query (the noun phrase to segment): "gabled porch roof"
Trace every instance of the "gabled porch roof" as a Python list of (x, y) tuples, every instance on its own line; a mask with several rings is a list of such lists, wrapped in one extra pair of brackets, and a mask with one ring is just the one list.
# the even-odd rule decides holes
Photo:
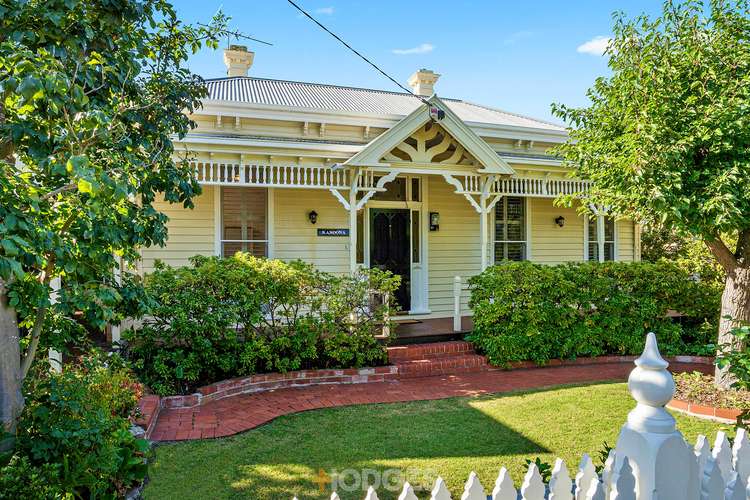
[(458, 143), (481, 164), (476, 173), (511, 175), (516, 174), (511, 166), (504, 160), (482, 139), (474, 132), (437, 96), (433, 95), (424, 103), (391, 128), (370, 142), (366, 147), (344, 162), (341, 166), (350, 167), (387, 167), (391, 165), (381, 159), (426, 124), (434, 119), (431, 115), (430, 108), (437, 108), (445, 114), (438, 122)]

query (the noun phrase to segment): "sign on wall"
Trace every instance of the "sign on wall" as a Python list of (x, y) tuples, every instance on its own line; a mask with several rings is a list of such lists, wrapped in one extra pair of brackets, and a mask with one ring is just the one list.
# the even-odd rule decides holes
[(317, 228), (317, 236), (321, 236), (344, 237), (349, 236), (349, 228)]

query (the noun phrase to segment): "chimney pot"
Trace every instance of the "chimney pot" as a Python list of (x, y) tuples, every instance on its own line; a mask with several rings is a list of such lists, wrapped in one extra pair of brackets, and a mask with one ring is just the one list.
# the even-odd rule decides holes
[(227, 76), (232, 77), (243, 76), (247, 76), (249, 70), (253, 63), (254, 57), (254, 52), (248, 50), (247, 46), (239, 45), (230, 45), (228, 49), (225, 49), (223, 57), (227, 70)]
[(422, 96), (430, 96), (434, 94), (434, 85), (441, 75), (433, 72), (434, 71), (422, 68), (412, 74), (408, 81), (408, 85), (412, 88), (415, 94)]

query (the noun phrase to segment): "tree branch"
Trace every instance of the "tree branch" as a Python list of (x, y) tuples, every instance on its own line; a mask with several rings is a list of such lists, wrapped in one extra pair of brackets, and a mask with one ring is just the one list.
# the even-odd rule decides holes
[(41, 330), (43, 326), (45, 317), (46, 316), (47, 306), (43, 306), (38, 308), (34, 321), (34, 324), (31, 331), (32, 338), (22, 359), (21, 372), (21, 380), (25, 379), (30, 369), (34, 359), (39, 342)]
[(55, 196), (60, 193), (74, 189), (77, 187), (77, 183), (69, 183), (54, 190), (49, 192), (42, 196), (41, 200), (46, 200)]
[(736, 256), (741, 265), (745, 266), (748, 264), (748, 260), (750, 260), (750, 229), (741, 229), (738, 235), (737, 250), (735, 253)]
[[(38, 345), (46, 313), (49, 307), (45, 305), (38, 308), (35, 317), (31, 332), (31, 340), (23, 357), (21, 369), (21, 380), (25, 379), (33, 363)], [(54, 254), (47, 255), (47, 264), (40, 278), (40, 282), (45, 285), (49, 285), (51, 279), (50, 277), (54, 268), (55, 258)], [(74, 213), (70, 215), (61, 228), (61, 233), (65, 233), (76, 218)]]
[(727, 273), (731, 272), (738, 264), (736, 258), (726, 245), (721, 238), (717, 236), (712, 241), (704, 240), (706, 245), (722, 267)]

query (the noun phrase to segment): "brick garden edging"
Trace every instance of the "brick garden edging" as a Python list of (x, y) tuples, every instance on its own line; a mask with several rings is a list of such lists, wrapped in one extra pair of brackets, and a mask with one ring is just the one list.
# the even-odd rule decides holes
[(150, 436), (156, 424), (159, 413), (162, 407), (160, 397), (156, 395), (145, 395), (140, 400), (138, 404), (140, 412), (140, 417), (136, 419), (134, 423), (144, 429), (146, 436)]
[[(572, 360), (564, 360), (556, 359), (550, 360), (543, 366), (547, 367), (562, 366), (589, 365), (616, 363), (631, 363), (639, 357), (633, 355), (621, 356), (609, 356), (589, 357), (583, 357)], [(705, 365), (713, 365), (714, 361), (713, 357), (679, 355), (681, 356), (664, 356), (664, 359), (671, 363), (685, 363)], [(517, 369), (536, 368), (540, 366), (531, 361), (525, 361), (521, 362), (514, 362), (510, 364), (511, 369)]]
[(720, 408), (711, 406), (701, 405), (678, 399), (672, 399), (666, 406), (667, 408), (687, 415), (709, 420), (731, 424), (735, 423), (737, 418), (742, 412), (737, 409)]
[(281, 373), (258, 374), (246, 377), (230, 379), (201, 387), (194, 394), (162, 397), (160, 408), (190, 408), (202, 405), (208, 402), (239, 394), (263, 392), (276, 389), (317, 385), (344, 384), (357, 384), (388, 381), (398, 379), (398, 369), (394, 364), (380, 367), (343, 369), (328, 369), (293, 371)]
[[(201, 387), (194, 394), (161, 397), (159, 408), (193, 408), (209, 402), (240, 394), (263, 392), (283, 388), (339, 384), (358, 384), (399, 380), (404, 376), (413, 376), (413, 374), (400, 374), (398, 364), (367, 368), (306, 370), (281, 373), (258, 374), (246, 377), (230, 379)], [(617, 363), (632, 363), (637, 356), (601, 356), (590, 358), (586, 357), (573, 360), (550, 360), (545, 367), (606, 364)], [(664, 358), (671, 362), (713, 365), (713, 359), (709, 357), (689, 356), (676, 356)], [(510, 363), (510, 369), (520, 369), (539, 368), (532, 361)], [(421, 376), (430, 376), (435, 374), (425, 373)]]

